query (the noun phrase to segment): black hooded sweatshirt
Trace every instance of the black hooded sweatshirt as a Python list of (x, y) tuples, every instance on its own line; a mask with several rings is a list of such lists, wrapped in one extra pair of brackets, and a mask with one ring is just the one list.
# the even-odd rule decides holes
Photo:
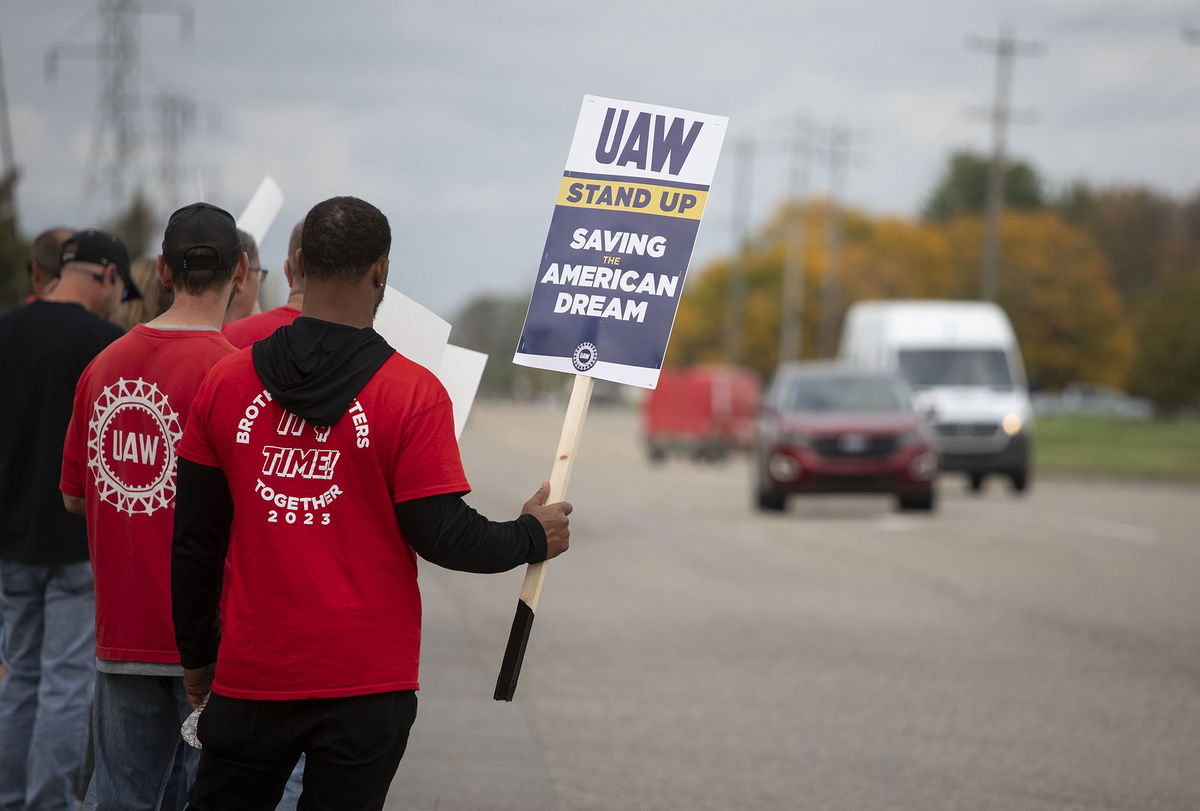
[[(377, 332), (302, 316), (251, 347), (254, 370), (280, 406), (315, 425), (330, 426), (340, 420), (361, 390), (395, 351)], [(172, 566), (172, 582), (182, 579), (191, 584), (185, 591), (198, 599), (174, 602), (173, 613), (183, 667), (202, 667), (215, 661), (219, 639), (217, 609), (234, 505), (222, 470), (179, 458)], [(507, 571), (521, 564), (545, 561), (548, 543), (540, 522), (528, 513), (508, 522), (492, 522), (468, 506), (459, 494), (442, 494), (394, 504), (398, 523), (406, 541), (421, 557), (442, 567), (463, 571), (486, 573)]]

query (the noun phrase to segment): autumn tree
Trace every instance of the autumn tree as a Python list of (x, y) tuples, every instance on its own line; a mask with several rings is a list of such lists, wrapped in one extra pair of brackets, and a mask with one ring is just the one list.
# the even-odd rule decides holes
[[(850, 302), (867, 298), (959, 298), (966, 285), (952, 266), (941, 227), (894, 217), (873, 218), (855, 209), (843, 212), (843, 245), (836, 273), (840, 290), (832, 320), (839, 326)], [(822, 287), (825, 280), (828, 219), (833, 213), (826, 201), (815, 200), (802, 206), (783, 206), (752, 240), (745, 262), (746, 284), (740, 362), (768, 377), (778, 363), (784, 275), (789, 235), (789, 217), (801, 218), (805, 245), (801, 358), (818, 358), (818, 331), (823, 303)], [(722, 260), (694, 271), (682, 298), (668, 356), (670, 365), (717, 361), (724, 358), (728, 308), (734, 304), (729, 294), (730, 260)]]
[[(1013, 322), (1032, 384), (1055, 390), (1075, 381), (1091, 382), (1121, 387), (1127, 380), (1134, 350), (1133, 338), (1111, 279), (1111, 269), (1103, 253), (1087, 233), (1064, 222), (1055, 212), (1010, 213), (1003, 219), (999, 303)], [(947, 224), (946, 231), (953, 262), (964, 279), (977, 271), (983, 236), (982, 217), (964, 215)]]
[(1133, 376), (1133, 391), (1151, 398), (1160, 409), (1169, 413), (1188, 407), (1200, 407), (1200, 330), (1197, 326), (1197, 315), (1200, 311), (1200, 266), (1187, 273), (1181, 273), (1145, 298), (1137, 314), (1136, 323), (1140, 338)]
[(0, 311), (20, 304), (30, 291), (29, 280), (25, 270), (25, 263), (30, 255), (30, 245), (21, 238), (17, 229), (14, 193), (18, 175), (16, 171), (11, 171), (0, 177)]
[[(983, 212), (986, 206), (988, 177), (992, 158), (975, 152), (964, 150), (952, 154), (946, 167), (924, 206), (923, 215), (928, 220), (945, 221), (959, 214)], [(1041, 208), (1045, 203), (1042, 181), (1035, 169), (1024, 161), (1010, 159), (1004, 166), (1004, 206), (1009, 209), (1026, 210)]]
[(161, 240), (161, 232), (158, 215), (144, 192), (140, 188), (134, 194), (126, 208), (104, 223), (102, 227), (121, 238), (125, 244), (132, 260), (147, 254), (154, 255), (158, 254), (158, 245)]
[[(1053, 203), (1066, 221), (1090, 233), (1112, 264), (1114, 282), (1128, 304), (1136, 304), (1137, 298), (1177, 272), (1181, 263), (1186, 264), (1188, 255), (1200, 256), (1200, 222), (1194, 223), (1194, 230), (1188, 228), (1188, 207), (1155, 190), (1144, 187), (1122, 187), (1098, 188), (1078, 180), (1068, 186)], [(1192, 207), (1200, 212), (1200, 201), (1193, 201)]]
[[(1078, 380), (1119, 386), (1126, 381), (1133, 352), (1131, 333), (1111, 282), (1109, 265), (1093, 239), (1050, 211), (1008, 214), (1004, 221), (1000, 302), (1014, 322), (1032, 380), (1053, 389)], [(835, 319), (839, 324), (850, 302), (871, 299), (967, 299), (977, 287), (983, 218), (964, 214), (945, 224), (873, 216), (850, 210), (845, 215), (845, 239), (839, 271), (841, 294)], [(825, 257), (824, 227), (830, 208), (818, 200), (803, 207), (785, 207), (761, 229), (746, 257), (746, 289), (741, 363), (769, 376), (777, 362), (782, 303), (782, 274), (786, 256), (787, 216), (804, 216), (806, 240), (802, 357), (814, 359)], [(682, 300), (667, 362), (682, 364), (723, 360), (728, 309), (732, 304), (728, 286), (730, 263), (727, 259), (694, 271)]]

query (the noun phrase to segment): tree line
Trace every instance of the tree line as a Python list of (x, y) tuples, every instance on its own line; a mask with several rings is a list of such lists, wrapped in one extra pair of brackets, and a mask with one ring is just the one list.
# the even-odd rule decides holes
[[(1182, 200), (1143, 186), (1100, 187), (1080, 180), (1051, 195), (1035, 168), (1017, 160), (1006, 167), (1005, 211), (1002, 219), (1000, 277), (997, 301), (1014, 323), (1032, 386), (1053, 391), (1072, 383), (1098, 383), (1148, 397), (1165, 413), (1200, 404), (1200, 192)], [(967, 151), (952, 155), (918, 218), (874, 215), (859, 209), (834, 210), (824, 199), (785, 203), (746, 243), (741, 264), (745, 291), (741, 318), (730, 321), (732, 256), (693, 270), (680, 305), (667, 362), (676, 365), (727, 360), (728, 324), (741, 323), (739, 362), (768, 377), (777, 362), (786, 245), (798, 219), (804, 234), (801, 358), (819, 358), (835, 351), (821, 322), (838, 326), (852, 301), (880, 298), (970, 299), (978, 296), (988, 158)], [(840, 218), (841, 248), (834, 253), (828, 235), (835, 216)], [(829, 297), (830, 272), (836, 274), (836, 298)], [(827, 253), (839, 257), (832, 269)]]

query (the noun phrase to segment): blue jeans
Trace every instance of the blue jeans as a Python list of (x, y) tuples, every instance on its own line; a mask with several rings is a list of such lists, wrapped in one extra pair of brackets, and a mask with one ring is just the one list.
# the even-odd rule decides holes
[(178, 776), (186, 786), (193, 782), (199, 751), (185, 744), (180, 735), (180, 726), (190, 712), (180, 677), (97, 672), (96, 680), (93, 736), (95, 755), (95, 767), (84, 805), (85, 811), (154, 811), (161, 806), (164, 811), (183, 809), (183, 798), (176, 788), (172, 797), (164, 799), (177, 759), (181, 768)]
[(58, 565), (36, 565), (0, 560), (0, 611), (4, 619), (3, 659), (9, 671), (0, 687), (0, 811), (20, 811), (27, 809), (63, 811), (74, 809), (82, 774), (87, 737), (87, 719), (95, 675), (94, 592), (90, 562)]

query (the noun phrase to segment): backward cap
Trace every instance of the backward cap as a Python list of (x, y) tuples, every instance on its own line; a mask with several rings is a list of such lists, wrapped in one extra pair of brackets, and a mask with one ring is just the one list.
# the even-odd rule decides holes
[[(165, 264), (175, 271), (223, 269), (236, 265), (242, 253), (235, 220), (231, 214), (223, 209), (203, 202), (197, 202), (181, 208), (174, 212), (168, 220), (162, 244), (162, 253)], [(213, 251), (212, 256), (189, 258), (188, 254), (195, 248), (204, 248)]]

